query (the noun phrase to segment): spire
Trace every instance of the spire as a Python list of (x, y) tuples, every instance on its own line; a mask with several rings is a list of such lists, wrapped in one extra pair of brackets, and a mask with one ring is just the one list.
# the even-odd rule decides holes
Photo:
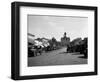
[(65, 31), (64, 33), (64, 37), (66, 37), (67, 33)]

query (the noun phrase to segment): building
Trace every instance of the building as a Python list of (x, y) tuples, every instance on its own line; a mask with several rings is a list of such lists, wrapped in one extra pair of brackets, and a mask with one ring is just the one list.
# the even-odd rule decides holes
[(66, 31), (61, 39), (61, 44), (62, 46), (66, 46), (69, 45), (70, 41), (70, 38), (66, 36), (66, 34), (67, 36)]
[(33, 42), (35, 38), (35, 35), (28, 33), (28, 37), (27, 35), (28, 39), (29, 44), (30, 43), (35, 43)]

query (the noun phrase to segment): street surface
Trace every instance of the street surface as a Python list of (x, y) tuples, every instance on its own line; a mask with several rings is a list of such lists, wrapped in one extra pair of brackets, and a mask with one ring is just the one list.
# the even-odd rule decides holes
[(83, 58), (82, 59), (83, 54), (75, 53), (66, 53), (66, 48), (62, 48), (62, 49), (55, 50), (46, 52), (43, 52), (42, 55), (37, 54), (39, 55), (35, 57), (28, 57), (28, 66), (44, 66), (59, 65), (68, 65), (83, 64), (87, 64), (87, 59)]

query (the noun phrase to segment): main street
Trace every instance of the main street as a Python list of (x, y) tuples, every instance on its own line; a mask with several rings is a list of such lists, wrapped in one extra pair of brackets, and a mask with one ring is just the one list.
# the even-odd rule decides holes
[(55, 65), (68, 65), (83, 64), (87, 64), (87, 59), (82, 58), (83, 54), (75, 53), (66, 53), (66, 48), (65, 47), (57, 50), (55, 50), (41, 53), (43, 54), (41, 55), (37, 54), (39, 55), (35, 57), (28, 57), (28, 66), (40, 66)]

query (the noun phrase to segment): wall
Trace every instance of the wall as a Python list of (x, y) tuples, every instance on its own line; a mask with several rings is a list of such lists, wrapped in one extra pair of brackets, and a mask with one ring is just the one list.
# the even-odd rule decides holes
[[(10, 79), (10, 75), (11, 67), (10, 69), (11, 63), (10, 65), (11, 61), (11, 2), (13, 2), (13, 0), (1, 0), (0, 3), (0, 11), (1, 9), (0, 14), (0, 40), (1, 38), (0, 43), (0, 54), (1, 52), (0, 57), (0, 82), (12, 82), (14, 81)], [(35, 2), (48, 3), (52, 3), (65, 4), (80, 5), (96, 6), (98, 6), (98, 10), (100, 10), (100, 0), (19, 0), (22, 1)], [(64, 82), (68, 81), (69, 82), (74, 82), (72, 81), (77, 82), (88, 82), (86, 81), (90, 82), (92, 81), (99, 82), (100, 75), (96, 76), (92, 76), (76, 77), (71, 77), (59, 78), (47, 79), (43, 79), (35, 80), (33, 81), (36, 82), (42, 82), (40, 81), (47, 82), (47, 81), (50, 82), (54, 81), (57, 82), (62, 82), (60, 81)], [(100, 21), (100, 16), (98, 16), (98, 21)], [(30, 81), (31, 82), (34, 80), (27, 80), (26, 81), (26, 82)], [(100, 37), (99, 39), (98, 43), (100, 41)], [(99, 54), (98, 58), (100, 58), (100, 56)], [(98, 12), (99, 14), (100, 12), (100, 11)], [(100, 60), (98, 61), (99, 63), (100, 61)], [(100, 31), (99, 34), (100, 36)], [(100, 64), (99, 67), (100, 69)], [(100, 43), (98, 44), (100, 45)], [(98, 47), (100, 48), (100, 46)], [(100, 51), (99, 53), (100, 55)], [(99, 25), (98, 26), (99, 28)], [(100, 74), (100, 71), (99, 72)]]

